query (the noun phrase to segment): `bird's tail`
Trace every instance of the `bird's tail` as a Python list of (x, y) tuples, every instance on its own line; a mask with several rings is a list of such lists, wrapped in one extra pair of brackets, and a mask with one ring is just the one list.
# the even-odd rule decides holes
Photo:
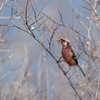
[(82, 73), (84, 73), (82, 74), (86, 77), (85, 73), (84, 72), (80, 66), (78, 65), (77, 65)]

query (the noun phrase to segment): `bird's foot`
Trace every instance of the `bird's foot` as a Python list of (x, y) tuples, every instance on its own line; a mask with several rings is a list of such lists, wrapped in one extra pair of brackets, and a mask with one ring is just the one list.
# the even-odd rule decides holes
[(62, 57), (62, 56), (59, 58), (59, 61)]
[(60, 63), (60, 60), (58, 60), (57, 63)]
[(67, 75), (67, 72), (64, 72), (64, 75)]
[(63, 60), (58, 60), (57, 63), (64, 62), (66, 61)]

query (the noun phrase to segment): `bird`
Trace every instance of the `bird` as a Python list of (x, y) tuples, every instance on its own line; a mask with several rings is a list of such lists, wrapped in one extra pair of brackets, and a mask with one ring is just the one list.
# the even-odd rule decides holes
[(64, 38), (59, 39), (61, 40), (57, 40), (58, 43), (59, 41), (62, 45), (62, 52), (61, 50), (62, 56), (64, 60), (70, 67), (73, 66), (79, 67), (80, 71), (82, 72), (85, 77), (86, 77), (86, 76), (84, 72), (80, 66), (78, 65), (78, 61), (76, 56), (71, 46), (71, 44), (69, 40)]

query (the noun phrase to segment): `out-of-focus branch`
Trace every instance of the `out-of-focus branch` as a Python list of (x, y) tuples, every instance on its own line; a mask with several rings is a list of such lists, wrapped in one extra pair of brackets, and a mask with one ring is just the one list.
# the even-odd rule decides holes
[(21, 65), (17, 67), (12, 69), (1, 77), (0, 80), (1, 82), (2, 80), (2, 79), (8, 75), (10, 73), (16, 70), (22, 66), (23, 65)]
[(95, 44), (100, 50), (100, 46), (99, 46), (94, 42), (88, 38), (84, 35), (79, 32), (70, 26), (68, 27), (71, 29), (82, 36), (88, 40), (92, 43)]
[(94, 0), (94, 5), (92, 6), (88, 0), (82, 0), (86, 2), (87, 2), (92, 9), (91, 12), (92, 10), (95, 15), (96, 15), (99, 20), (100, 20), (99, 16), (97, 14), (95, 9), (97, 4), (97, 1), (99, 0)]
[(100, 83), (100, 67), (99, 69), (99, 73), (98, 78), (98, 82), (95, 95), (95, 100), (97, 100), (99, 91)]
[(5, 2), (2, 2), (0, 9), (0, 11), (1, 11), (3, 7), (7, 2), (12, 1), (10, 0), (5, 0)]
[(51, 42), (56, 30), (61, 26), (59, 26), (57, 25), (52, 34), (50, 38), (49, 45), (49, 51), (51, 51)]

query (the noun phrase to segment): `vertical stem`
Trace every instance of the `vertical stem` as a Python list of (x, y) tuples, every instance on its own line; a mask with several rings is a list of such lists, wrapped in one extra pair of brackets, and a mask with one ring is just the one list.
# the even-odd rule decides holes
[(97, 100), (98, 96), (98, 92), (100, 85), (100, 69), (99, 67), (99, 71), (98, 82), (97, 87), (95, 95), (95, 100)]

